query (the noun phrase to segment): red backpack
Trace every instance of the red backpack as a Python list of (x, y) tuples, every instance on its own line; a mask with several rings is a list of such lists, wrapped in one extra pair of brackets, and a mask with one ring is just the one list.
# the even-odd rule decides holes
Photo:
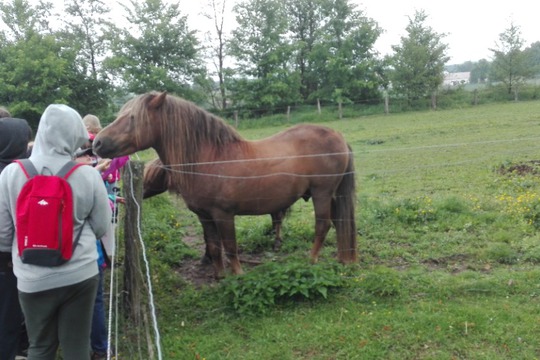
[(16, 227), (18, 250), (22, 263), (45, 266), (56, 266), (64, 264), (71, 258), (80, 236), (80, 232), (74, 241), (73, 236), (73, 212), (74, 208), (72, 190), (67, 178), (82, 164), (70, 161), (64, 165), (56, 175), (49, 175), (39, 174), (30, 160), (15, 160), (21, 167), (28, 179), (17, 198), (16, 207)]

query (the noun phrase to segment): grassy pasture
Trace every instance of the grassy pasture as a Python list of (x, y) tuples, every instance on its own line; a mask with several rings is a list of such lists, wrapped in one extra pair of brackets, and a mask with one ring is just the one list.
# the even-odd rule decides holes
[[(179, 239), (203, 237), (195, 216), (168, 194), (145, 200), (143, 212), (143, 236), (148, 245), (158, 317), (164, 359), (532, 359), (540, 359), (540, 185), (536, 161), (540, 160), (540, 101), (522, 103), (494, 104), (459, 110), (421, 112), (347, 119), (323, 123), (342, 132), (355, 152), (358, 200), (357, 213), (360, 259), (358, 266), (340, 267), (334, 263), (335, 242), (331, 233), (324, 248), (320, 267), (312, 272), (318, 280), (328, 275), (325, 265), (344, 280), (337, 286), (324, 286), (324, 296), (295, 294), (281, 297), (258, 312), (240, 312), (230, 302), (230, 291), (236, 280), (196, 287), (182, 278), (178, 265), (201, 255)], [(312, 204), (299, 201), (284, 224), (282, 252), (272, 252), (272, 236), (267, 233), (271, 217), (237, 217), (237, 234), (241, 250), (259, 254), (266, 264), (248, 269), (254, 294), (257, 287), (283, 289), (290, 285), (271, 278), (284, 268), (310, 275), (308, 256), (313, 229)], [(139, 354), (146, 344), (145, 336), (124, 323), (119, 351), (126, 358), (148, 358)], [(269, 128), (244, 129), (240, 132), (248, 139), (262, 138), (287, 127), (283, 125)], [(242, 303), (260, 305), (261, 298), (243, 292)], [(303, 290), (321, 290), (321, 283), (309, 282)]]

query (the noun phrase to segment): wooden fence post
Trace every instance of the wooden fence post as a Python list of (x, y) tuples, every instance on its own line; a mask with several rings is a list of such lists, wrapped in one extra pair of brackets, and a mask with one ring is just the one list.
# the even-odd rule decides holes
[(384, 97), (384, 112), (385, 114), (389, 114), (389, 97), (387, 92), (385, 92)]
[(342, 102), (343, 101), (339, 100), (338, 105), (338, 109), (339, 119), (342, 119), (343, 115), (342, 106)]
[(235, 109), (234, 114), (235, 127), (238, 128), (238, 111), (236, 110)]
[(141, 298), (141, 294), (143, 289), (141, 276), (144, 273), (141, 268), (141, 252), (139, 240), (138, 225), (141, 220), (139, 216), (142, 209), (142, 197), (143, 183), (144, 161), (130, 161), (124, 166), (123, 177), (123, 183), (125, 202), (124, 238), (125, 248), (124, 285), (124, 295), (123, 302), (126, 313), (136, 326), (142, 324), (141, 317), (143, 310)]
[(321, 115), (321, 109), (320, 100), (318, 97), (317, 101), (317, 105), (318, 115)]
[(292, 107), (288, 106), (287, 107), (287, 122), (290, 122), (290, 108)]

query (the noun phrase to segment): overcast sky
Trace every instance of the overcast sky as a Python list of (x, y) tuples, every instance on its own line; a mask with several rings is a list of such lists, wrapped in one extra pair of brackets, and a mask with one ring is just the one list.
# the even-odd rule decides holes
[[(491, 60), (492, 53), (488, 48), (494, 48), (500, 34), (508, 28), (511, 22), (520, 27), (522, 38), (525, 42), (525, 46), (530, 46), (532, 42), (540, 41), (540, 0), (516, 0), (504, 1), (482, 0), (349, 0), (360, 9), (364, 10), (366, 15), (378, 22), (385, 32), (376, 43), (377, 50), (384, 55), (393, 53), (390, 46), (400, 44), (400, 37), (405, 35), (405, 28), (408, 23), (408, 18), (413, 16), (416, 10), (424, 10), (428, 16), (427, 23), (435, 32), (447, 35), (443, 40), (449, 46), (448, 54), (451, 58), (448, 64), (458, 64), (468, 61), (477, 61), (481, 59)], [(190, 27), (203, 33), (212, 25), (200, 14), (209, 0), (163, 0), (169, 3), (179, 3), (182, 13), (188, 16)], [(235, 23), (231, 10), (233, 5), (237, 0), (226, 0), (230, 19), (226, 20), (226, 30), (230, 31)], [(117, 3), (129, 3), (126, 1), (119, 0), (107, 2), (114, 8), (118, 9)], [(32, 4), (38, 0), (30, 0)], [(55, 0), (57, 6), (61, 5)]]
[[(350, 0), (360, 9), (364, 10), (367, 16), (375, 20), (385, 32), (375, 45), (381, 54), (392, 54), (391, 45), (396, 45), (400, 43), (400, 37), (405, 35), (405, 28), (408, 23), (408, 19), (414, 15), (415, 10), (424, 10), (428, 16), (427, 23), (436, 32), (447, 36), (442, 40), (449, 45), (448, 54), (451, 58), (448, 64), (458, 64), (467, 61), (477, 61), (484, 58), (491, 61), (491, 53), (488, 48), (494, 48), (500, 33), (507, 29), (512, 21), (521, 28), (522, 37), (525, 41), (525, 46), (540, 40), (540, 1), (534, 0), (493, 1), (483, 0), (452, 0), (446, 1), (432, 0)], [(203, 31), (205, 20), (199, 15), (206, 0), (180, 0), (181, 8), (189, 16), (191, 28)], [(235, 0), (227, 0), (228, 5), (232, 6)]]

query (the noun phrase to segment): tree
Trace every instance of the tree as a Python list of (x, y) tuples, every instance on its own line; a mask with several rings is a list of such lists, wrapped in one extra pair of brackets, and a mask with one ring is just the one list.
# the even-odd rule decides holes
[(0, 47), (0, 76), (3, 80), (0, 84), (0, 103), (8, 105), (13, 115), (27, 119), (35, 129), (42, 112), (50, 103), (70, 103), (68, 99), (72, 95), (72, 90), (69, 85), (70, 64), (75, 60), (67, 58), (60, 45), (52, 35), (33, 34), (31, 37)]
[(540, 74), (540, 41), (537, 41), (533, 43), (529, 47), (524, 50), (526, 58), (529, 64), (528, 66), (532, 69), (533, 74), (538, 77)]
[(111, 86), (101, 64), (110, 48), (107, 33), (110, 24), (108, 17), (110, 10), (102, 0), (68, 0), (66, 4), (63, 20), (65, 27), (56, 33), (57, 39), (61, 41), (66, 52), (70, 52), (75, 61), (70, 66), (69, 85), (73, 92), (69, 98), (70, 104), (75, 107), (83, 115), (89, 113), (95, 114), (102, 117), (109, 114), (109, 95)]
[(311, 57), (315, 48), (317, 41), (321, 41), (320, 37), (321, 33), (319, 30), (322, 26), (323, 18), (321, 0), (298, 0), (286, 2), (286, 12), (288, 16), (288, 26), (294, 59), (294, 63), (299, 74), (301, 86), (301, 94), (303, 99), (307, 100), (310, 94), (314, 93), (317, 89), (318, 85), (318, 77), (315, 71)]
[[(227, 106), (227, 98), (225, 81), (226, 75), (225, 61), (226, 57), (226, 45), (227, 39), (225, 31), (225, 13), (227, 4), (227, 0), (208, 0), (209, 11), (205, 16), (213, 22), (213, 31), (206, 34), (207, 41), (210, 45), (206, 48), (209, 50), (209, 56), (211, 59), (215, 68), (215, 73), (218, 78), (218, 83), (220, 98), (220, 106), (223, 111)], [(212, 97), (214, 107), (218, 107), (214, 97)]]
[(103, 0), (68, 0), (66, 3), (66, 13), (72, 17), (65, 20), (67, 27), (64, 33), (64, 38), (69, 41), (71, 46), (77, 50), (80, 66), (91, 76), (95, 79), (98, 79), (98, 72), (100, 64), (108, 50), (108, 39), (106, 35), (106, 29), (110, 25), (106, 18), (110, 11)]
[(233, 99), (236, 103), (250, 106), (264, 112), (276, 107), (288, 105), (300, 99), (300, 85), (298, 75), (294, 73), (290, 62), (292, 51), (291, 47), (286, 38), (287, 30), (287, 19), (285, 15), (285, 2), (278, 0), (248, 0), (234, 5), (238, 26), (233, 32), (228, 51), (234, 56), (238, 65), (236, 71), (239, 76), (231, 85)]
[(48, 21), (51, 17), (51, 11), (53, 7), (52, 3), (41, 0), (36, 6), (32, 6), (27, 0), (12, 0), (12, 3), (4, 2), (0, 3), (0, 8), (1, 18), (7, 28), (2, 34), (6, 41), (13, 43), (31, 38), (35, 33), (51, 33)]
[(26, 118), (35, 129), (43, 110), (51, 103), (68, 103), (76, 107), (79, 103), (72, 103), (71, 98), (74, 92), (70, 82), (78, 76), (73, 74), (74, 54), (57, 40), (53, 32), (48, 25), (47, 19), (51, 18), (52, 3), (41, 2), (34, 7), (25, 0), (14, 0), (10, 3), (0, 3), (0, 13), (6, 27), (2, 32), (0, 48), (0, 77), (2, 81), (0, 85), (0, 103), (7, 105), (15, 116)]
[(316, 90), (310, 94), (310, 98), (320, 98), (330, 100), (351, 101), (378, 100), (380, 96), (379, 88), (381, 84), (378, 70), (381, 66), (381, 62), (377, 58), (377, 54), (374, 50), (374, 44), (383, 31), (376, 22), (366, 16), (347, 0), (323, 0), (322, 5), (323, 24), (319, 31), (318, 38), (310, 57), (314, 72), (317, 76), (318, 81)]
[(470, 82), (473, 83), (479, 83), (481, 84), (486, 83), (489, 77), (490, 69), (490, 64), (486, 59), (482, 59), (477, 62), (473, 63), (473, 66), (471, 70), (470, 78)]
[(196, 101), (202, 97), (193, 91), (192, 87), (197, 78), (204, 75), (205, 69), (200, 56), (199, 44), (194, 31), (189, 30), (186, 16), (181, 15), (178, 2), (166, 6), (162, 0), (144, 0), (140, 4), (132, 0), (131, 7), (124, 7), (127, 13), (126, 19), (132, 25), (125, 29), (113, 28), (110, 33), (112, 55), (104, 61), (104, 66), (123, 83), (127, 92), (138, 93), (143, 93), (153, 90), (166, 91)]
[(444, 80), (444, 67), (450, 58), (446, 55), (448, 45), (442, 42), (442, 38), (446, 35), (437, 33), (430, 27), (425, 24), (428, 16), (423, 10), (417, 10), (412, 18), (409, 17), (409, 22), (406, 28), (407, 36), (401, 37), (401, 44), (392, 46), (394, 54), (391, 58), (393, 70), (391, 76), (392, 86), (395, 92), (405, 96), (409, 104), (412, 105), (414, 101), (429, 95), (432, 95), (432, 107), (436, 108), (436, 99), (435, 95), (437, 90)]
[(490, 49), (493, 53), (493, 60), (491, 68), (492, 81), (500, 81), (505, 87), (508, 94), (514, 93), (514, 100), (518, 100), (519, 89), (524, 83), (527, 78), (531, 77), (533, 73), (532, 69), (528, 67), (527, 59), (522, 49), (524, 42), (521, 36), (520, 27), (511, 22), (508, 28), (503, 32), (499, 34), (499, 40), (496, 44), (495, 48)]

